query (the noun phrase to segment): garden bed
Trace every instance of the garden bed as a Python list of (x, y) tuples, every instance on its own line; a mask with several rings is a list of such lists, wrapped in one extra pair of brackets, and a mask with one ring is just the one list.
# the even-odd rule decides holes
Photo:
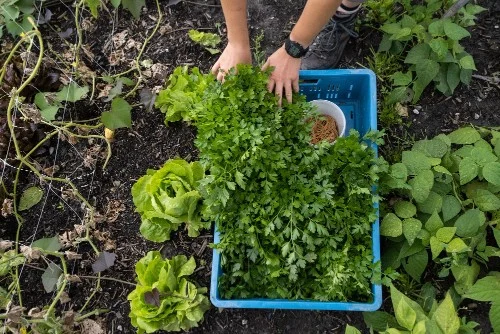
[[(139, 233), (140, 217), (135, 213), (130, 191), (133, 184), (150, 168), (158, 168), (169, 158), (180, 157), (192, 162), (199, 157), (193, 143), (196, 136), (196, 128), (178, 121), (165, 128), (163, 115), (156, 109), (149, 111), (139, 105), (132, 111), (132, 129), (117, 129), (112, 146), (112, 155), (107, 167), (103, 170), (106, 145), (101, 140), (81, 139), (74, 142), (55, 138), (50, 141), (50, 154), (36, 159), (43, 168), (57, 167), (57, 177), (67, 176), (96, 209), (100, 217), (92, 236), (99, 248), (117, 254), (115, 264), (102, 275), (127, 282), (135, 282), (134, 264), (150, 250), (160, 249), (163, 255), (170, 257), (179, 254), (194, 256), (199, 268), (192, 277), (201, 285), (209, 287), (210, 281), (212, 254), (209, 244), (213, 241), (212, 231), (205, 231), (195, 238), (190, 238), (184, 230), (173, 233), (171, 240), (161, 244), (146, 241)], [(494, 0), (477, 1), (490, 10), (479, 15), (478, 25), (471, 30), (472, 38), (465, 41), (465, 47), (474, 56), (478, 70), (469, 87), (459, 86), (453, 97), (446, 97), (430, 89), (426, 90), (421, 101), (408, 109), (408, 116), (402, 119), (410, 125), (390, 127), (382, 152), (388, 156), (410, 144), (412, 140), (450, 132), (463, 124), (500, 125), (500, 114), (497, 110), (500, 100), (500, 85), (498, 81), (500, 70), (500, 5)], [(165, 78), (179, 65), (197, 66), (206, 72), (217, 58), (189, 40), (187, 30), (207, 28), (224, 36), (223, 16), (216, 2), (209, 1), (198, 4), (183, 2), (170, 6), (165, 2), (160, 3), (164, 15), (160, 30), (145, 50), (143, 58), (160, 65), (144, 85), (151, 89), (163, 85)], [(206, 312), (204, 322), (190, 333), (320, 333), (343, 332), (346, 323), (366, 330), (361, 313), (345, 312), (331, 312), (213, 309)], [(111, 41), (114, 35), (128, 30), (127, 40), (143, 41), (156, 23), (155, 3), (149, 0), (140, 20), (134, 21), (129, 13), (121, 10), (115, 15), (110, 5), (107, 13), (104, 9), (97, 20), (91, 19), (89, 12), (83, 11), (82, 22), (91, 22), (83, 32), (86, 51), (83, 61), (91, 71), (116, 73), (127, 69), (139, 49)], [(69, 234), (86, 215), (79, 202), (57, 183), (41, 185), (46, 195), (38, 204), (23, 214), (24, 224), (20, 232), (20, 241), (24, 244), (45, 237)], [(295, 2), (258, 2), (249, 2), (250, 24), (253, 37), (264, 31), (262, 46), (267, 55), (280, 45), (299, 16), (301, 7)], [(118, 281), (102, 280), (100, 289), (86, 310), (108, 309), (107, 313), (94, 317), (106, 333), (134, 333), (129, 318), (129, 304), (126, 297), (133, 287)], [(41, 271), (34, 265), (21, 268), (19, 279), (23, 288), (24, 304), (27, 309), (49, 304), (55, 295), (45, 292), (40, 277)], [(50, 26), (44, 25), (42, 31), (45, 40), (61, 55), (68, 51), (59, 33), (72, 27), (72, 7), (61, 4), (50, 8), (54, 13)], [(357, 68), (368, 65), (365, 59), (374, 40), (378, 40), (378, 31), (363, 26), (358, 40), (349, 42), (341, 68)], [(71, 300), (57, 307), (59, 311), (77, 310), (83, 306), (95, 286), (95, 278), (82, 278), (82, 283), (71, 283), (67, 292)], [(83, 259), (67, 261), (70, 274), (81, 276), (95, 276), (90, 266), (95, 260), (90, 245), (82, 243), (73, 250), (83, 255)], [(64, 120), (82, 120), (100, 116), (104, 103), (77, 102), (74, 107), (65, 108)], [(486, 303), (471, 304), (459, 313), (479, 322), (482, 332), (490, 332)], [(16, 219), (12, 216), (1, 218), (0, 233), (2, 239), (15, 240)], [(20, 180), (20, 191), (40, 182), (33, 174), (22, 172)], [(437, 278), (430, 271), (424, 276), (443, 288), (451, 284)], [(2, 179), (11, 180), (16, 170), (7, 166), (2, 172)], [(3, 39), (1, 52), (8, 51), (9, 39)], [(76, 37), (73, 30), (66, 39), (72, 43)], [(488, 269), (498, 270), (498, 262)], [(118, 52), (118, 59), (109, 56)]]

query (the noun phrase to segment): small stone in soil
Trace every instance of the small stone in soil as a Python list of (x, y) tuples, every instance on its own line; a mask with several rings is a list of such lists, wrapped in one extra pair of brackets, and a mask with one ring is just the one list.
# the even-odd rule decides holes
[(417, 109), (413, 109), (413, 113), (418, 115), (420, 113)]

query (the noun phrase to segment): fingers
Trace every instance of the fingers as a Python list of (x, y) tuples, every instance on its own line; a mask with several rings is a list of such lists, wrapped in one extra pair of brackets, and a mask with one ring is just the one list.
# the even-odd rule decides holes
[(267, 85), (267, 88), (269, 92), (273, 92), (275, 85), (275, 81), (271, 78), (270, 78)]
[(284, 86), (285, 93), (286, 99), (289, 102), (287, 103), (292, 103), (292, 94), (293, 96), (292, 87), (292, 83), (291, 81), (287, 81)]
[(270, 61), (268, 58), (266, 62), (262, 67), (261, 70), (264, 71), (270, 66)]
[(217, 61), (213, 66), (211, 70), (211, 72), (214, 76), (218, 74), (218, 71), (220, 67), (220, 61)]
[(225, 81), (224, 80), (224, 76), (225, 78), (226, 73), (223, 69), (219, 69), (218, 73), (217, 74), (217, 80), (221, 82)]
[(292, 81), (293, 89), (297, 94), (299, 91), (299, 82), (297, 78), (296, 80), (294, 80)]
[(278, 106), (281, 107), (282, 103), (283, 87), (283, 83), (281, 82), (277, 82), (275, 88), (275, 94), (278, 99)]

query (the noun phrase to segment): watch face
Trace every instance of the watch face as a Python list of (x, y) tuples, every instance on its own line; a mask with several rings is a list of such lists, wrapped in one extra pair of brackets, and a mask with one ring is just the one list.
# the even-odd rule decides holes
[(292, 54), (294, 56), (299, 56), (301, 52), (301, 51), (297, 46), (296, 44), (292, 43), (290, 47), (290, 54)]

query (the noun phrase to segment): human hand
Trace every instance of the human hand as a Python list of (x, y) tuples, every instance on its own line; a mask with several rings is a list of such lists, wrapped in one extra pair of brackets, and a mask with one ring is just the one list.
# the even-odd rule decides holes
[(218, 81), (222, 81), (229, 70), (239, 64), (252, 64), (252, 59), (250, 49), (250, 47), (238, 46), (228, 43), (228, 44), (220, 56), (216, 63), (212, 66), (211, 72), (216, 76)]
[(289, 55), (283, 46), (282, 46), (268, 58), (265, 64), (263, 65), (262, 70), (266, 70), (270, 66), (274, 67), (274, 71), (272, 73), (268, 83), (268, 90), (275, 93), (278, 98), (278, 105), (281, 106), (283, 93), (284, 89), (287, 101), (291, 104), (293, 91), (298, 92), (299, 90), (299, 83), (298, 83), (301, 60), (300, 58), (294, 58)]

